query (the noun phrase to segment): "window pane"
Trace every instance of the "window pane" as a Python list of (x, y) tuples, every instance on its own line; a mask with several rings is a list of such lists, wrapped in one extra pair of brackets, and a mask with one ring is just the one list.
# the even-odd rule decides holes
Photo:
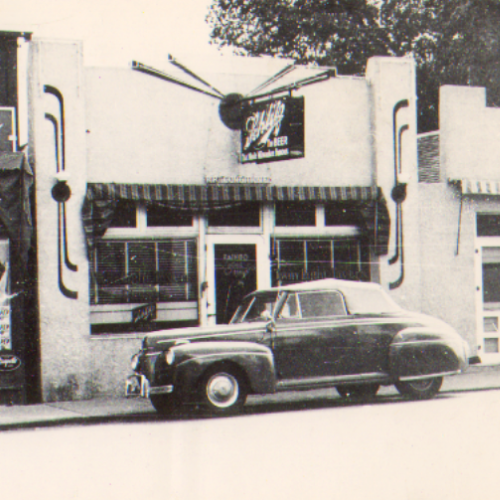
[(171, 240), (171, 241), (158, 243), (158, 261), (160, 301), (191, 300), (196, 300), (197, 296), (197, 266), (196, 243), (192, 240)]
[(297, 294), (292, 293), (288, 295), (285, 303), (282, 308), (279, 315), (280, 318), (299, 318), (299, 310), (297, 300)]
[(260, 205), (257, 203), (242, 203), (242, 204), (230, 207), (210, 211), (208, 215), (208, 226), (231, 227), (260, 227)]
[(95, 277), (98, 287), (97, 298), (97, 302), (102, 304), (127, 302), (127, 291), (125, 287), (126, 268), (125, 255), (125, 246), (123, 242), (100, 242), (96, 248), (97, 265), (91, 267), (95, 269)]
[(315, 209), (315, 204), (307, 202), (276, 202), (275, 207), (275, 225), (283, 227), (292, 226), (316, 226)]
[(307, 267), (308, 273), (318, 272), (321, 273), (322, 271), (333, 270), (332, 252), (333, 246), (331, 240), (325, 240), (321, 241), (307, 241)]
[(156, 279), (156, 265), (155, 244), (152, 242), (128, 242), (128, 270), (127, 281), (129, 285), (129, 302), (134, 303), (157, 302), (157, 292), (155, 287)]
[(136, 221), (136, 206), (134, 202), (121, 200), (117, 202), (117, 205), (113, 215), (113, 218), (110, 224), (110, 227), (115, 228), (135, 228), (137, 224)]
[(360, 267), (359, 244), (358, 240), (334, 240), (334, 263), (335, 269), (334, 274), (336, 278), (351, 280), (360, 280)]
[(500, 236), (500, 214), (477, 214), (477, 236)]
[(483, 301), (486, 303), (500, 303), (500, 263), (496, 263), (492, 264), (483, 264), (482, 268), (483, 274)]
[(193, 216), (185, 211), (176, 210), (172, 210), (168, 208), (155, 205), (149, 205), (147, 208), (147, 227), (168, 227), (185, 226), (189, 227), (193, 225)]
[(299, 294), (299, 300), (302, 316), (304, 318), (309, 318), (330, 316), (339, 315), (345, 315), (346, 312), (342, 296), (336, 292), (314, 292), (310, 293)]
[(359, 206), (348, 203), (334, 203), (325, 205), (325, 226), (356, 226), (361, 223), (360, 218)]
[(288, 240), (278, 240), (276, 243), (277, 258), (274, 264), (274, 286), (279, 282), (283, 285), (302, 281), (304, 271), (305, 259), (305, 248), (304, 241)]

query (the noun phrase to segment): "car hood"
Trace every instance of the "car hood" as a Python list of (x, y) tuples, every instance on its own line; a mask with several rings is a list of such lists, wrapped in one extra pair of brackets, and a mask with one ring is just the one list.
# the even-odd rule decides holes
[(143, 349), (153, 349), (157, 347), (164, 349), (174, 344), (179, 341), (193, 341), (210, 338), (216, 338), (219, 340), (231, 339), (237, 336), (240, 337), (246, 333), (251, 334), (265, 331), (268, 323), (264, 322), (259, 322), (232, 324), (221, 324), (205, 327), (193, 327), (162, 330), (150, 333), (143, 339)]

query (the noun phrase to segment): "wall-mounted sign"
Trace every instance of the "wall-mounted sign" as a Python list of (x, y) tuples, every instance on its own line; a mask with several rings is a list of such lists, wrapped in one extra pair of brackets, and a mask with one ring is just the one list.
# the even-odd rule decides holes
[(14, 355), (10, 354), (0, 354), (0, 371), (13, 371), (19, 368), (22, 364), (20, 358)]
[(150, 304), (143, 305), (136, 308), (132, 309), (132, 323), (144, 323), (151, 322), (157, 319), (157, 308), (155, 302)]
[(208, 184), (225, 184), (223, 185), (230, 184), (272, 184), (272, 178), (268, 176), (264, 176), (260, 177), (256, 176), (213, 176), (211, 177), (205, 177), (205, 183)]
[(241, 136), (241, 163), (257, 162), (257, 163), (284, 160), (304, 157), (305, 152), (304, 139), (304, 97), (293, 98), (289, 96), (250, 105), (245, 111)]
[(15, 112), (15, 108), (11, 107), (0, 107), (0, 151), (7, 152), (12, 152), (16, 151), (16, 146), (17, 140), (16, 133)]

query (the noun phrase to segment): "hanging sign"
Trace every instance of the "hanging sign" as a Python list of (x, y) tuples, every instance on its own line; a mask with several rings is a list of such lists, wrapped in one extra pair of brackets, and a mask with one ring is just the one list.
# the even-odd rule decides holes
[(256, 103), (245, 108), (245, 112), (241, 137), (241, 163), (258, 163), (291, 159), (304, 157), (305, 153), (304, 138), (304, 97), (295, 98), (286, 96), (281, 98)]

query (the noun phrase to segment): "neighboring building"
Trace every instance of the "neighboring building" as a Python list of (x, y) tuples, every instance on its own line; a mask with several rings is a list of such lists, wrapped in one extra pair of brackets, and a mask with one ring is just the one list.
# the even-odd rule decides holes
[(500, 109), (487, 108), (485, 88), (443, 86), (440, 92), (440, 133), (427, 134), (418, 138), (421, 162), (419, 168), (421, 262), (422, 266), (422, 310), (441, 317), (456, 327), (478, 353), (484, 363), (499, 363), (500, 269)]

